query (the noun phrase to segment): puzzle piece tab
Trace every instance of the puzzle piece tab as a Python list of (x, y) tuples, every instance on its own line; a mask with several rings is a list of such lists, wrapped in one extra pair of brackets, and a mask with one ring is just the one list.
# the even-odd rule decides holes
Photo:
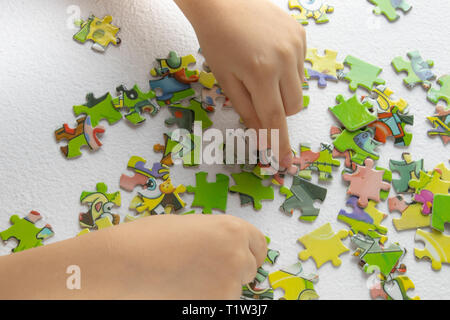
[(440, 270), (442, 266), (442, 263), (450, 263), (450, 237), (445, 235), (439, 231), (433, 229), (431, 233), (425, 231), (421, 229), (417, 229), (415, 236), (415, 241), (421, 241), (425, 243), (424, 249), (419, 249), (415, 248), (414, 251), (415, 256), (419, 259), (425, 258), (430, 261), (431, 261), (431, 265), (434, 270)]
[(82, 155), (81, 147), (85, 146), (89, 147), (90, 150), (95, 151), (99, 149), (102, 145), (101, 141), (99, 139), (98, 135), (103, 134), (105, 131), (104, 127), (100, 125), (93, 127), (92, 125), (90, 116), (78, 118), (77, 121), (77, 127), (74, 129), (70, 128), (66, 123), (60, 128), (55, 131), (55, 137), (57, 141), (66, 140), (68, 141), (66, 146), (60, 147), (61, 151), (65, 157), (69, 159), (77, 157)]
[(318, 275), (305, 273), (303, 269), (302, 264), (299, 262), (289, 267), (272, 273), (268, 276), (270, 285), (274, 289), (282, 288), (284, 291), (284, 296), (279, 300), (309, 300), (318, 299), (319, 297), (314, 289), (314, 285), (318, 280)]
[(12, 215), (10, 218), (11, 227), (1, 232), (0, 233), (0, 238), (4, 241), (8, 241), (11, 237), (17, 239), (18, 243), (17, 247), (11, 250), (13, 253), (18, 252), (32, 248), (38, 247), (43, 245), (43, 241), (48, 238), (54, 235), (51, 225), (47, 224), (41, 229), (36, 227), (35, 223), (43, 218), (39, 213), (35, 211), (31, 211), (25, 218), (21, 218), (17, 215)]
[(77, 21), (77, 25), (79, 25), (80, 29), (73, 37), (73, 39), (81, 43), (85, 43), (87, 40), (91, 40), (95, 43), (91, 46), (94, 51), (104, 52), (110, 43), (117, 45), (121, 44), (121, 39), (116, 36), (119, 31), (121, 29), (111, 24), (112, 20), (112, 17), (108, 15), (101, 20), (92, 15), (85, 21)]
[(356, 91), (358, 86), (362, 87), (366, 89), (370, 92), (374, 84), (380, 85), (381, 84), (385, 84), (385, 80), (378, 78), (379, 74), (381, 73), (382, 69), (376, 66), (359, 59), (350, 55), (344, 60), (344, 64), (349, 65), (351, 69), (347, 74), (342, 72), (338, 74), (338, 78), (346, 80), (350, 82), (349, 87), (351, 91)]
[(319, 24), (321, 23), (325, 23), (329, 21), (327, 14), (334, 12), (334, 8), (326, 4), (324, 4), (322, 0), (289, 0), (289, 9), (296, 9), (300, 10), (300, 14), (296, 14), (292, 15), (298, 22), (304, 25), (308, 25), (308, 18), (314, 18), (315, 22)]
[(427, 95), (427, 99), (433, 103), (436, 104), (441, 100), (447, 101), (446, 102), (448, 107), (450, 104), (450, 75), (445, 75), (441, 77), (440, 77), (437, 82), (442, 87), (438, 90), (434, 89), (435, 88), (430, 88)]
[(393, 171), (399, 173), (401, 179), (394, 179), (392, 182), (394, 188), (397, 193), (410, 192), (411, 190), (409, 187), (409, 181), (412, 179), (417, 179), (423, 169), (424, 165), (424, 160), (422, 159), (415, 161), (413, 161), (410, 153), (404, 152), (402, 155), (403, 161), (389, 160), (389, 168)]
[(86, 97), (87, 102), (82, 105), (73, 106), (73, 110), (76, 116), (83, 114), (90, 116), (93, 128), (97, 126), (100, 120), (107, 120), (110, 125), (114, 124), (122, 119), (122, 114), (114, 107), (110, 93), (108, 93), (103, 96), (99, 98), (94, 97), (93, 93), (88, 93)]
[(334, 233), (330, 223), (328, 223), (297, 240), (302, 243), (306, 249), (299, 253), (299, 258), (302, 260), (306, 260), (311, 257), (315, 260), (317, 268), (320, 268), (325, 262), (330, 261), (332, 262), (334, 266), (339, 266), (342, 262), (338, 256), (350, 250), (342, 244), (342, 240), (348, 236), (348, 232), (345, 230), (341, 230), (337, 233)]
[(237, 192), (244, 195), (251, 197), (253, 201), (254, 209), (259, 211), (262, 207), (261, 200), (274, 200), (274, 191), (271, 186), (264, 186), (261, 179), (252, 173), (243, 171), (245, 172), (231, 174), (236, 184), (236, 185), (230, 187), (230, 192)]
[(387, 19), (391, 22), (397, 20), (400, 16), (397, 14), (396, 9), (402, 10), (405, 13), (409, 12), (413, 7), (404, 0), (367, 0), (376, 6), (373, 11), (377, 15), (381, 15), (381, 14), (385, 15)]
[(328, 108), (333, 114), (342, 124), (347, 130), (353, 132), (364, 127), (377, 120), (377, 116), (376, 112), (368, 111), (373, 108), (372, 103), (368, 102), (361, 103), (356, 95), (351, 98), (347, 100), (341, 95), (337, 95), (336, 99), (339, 104), (333, 107)]
[(211, 183), (207, 181), (207, 177), (208, 173), (204, 172), (196, 172), (196, 187), (190, 186), (187, 187), (187, 192), (191, 193), (195, 193), (194, 200), (191, 206), (194, 207), (204, 207), (202, 212), (208, 214), (212, 213), (212, 209), (216, 209), (220, 210), (224, 212), (226, 211), (228, 192), (229, 180), (229, 176), (222, 174), (216, 174), (216, 182)]
[(436, 75), (431, 71), (431, 69), (435, 63), (431, 60), (424, 60), (418, 51), (412, 51), (407, 53), (407, 54), (411, 61), (407, 61), (401, 57), (397, 57), (392, 60), (392, 64), (394, 68), (397, 72), (405, 72), (409, 75), (403, 79), (404, 84), (410, 89), (411, 89), (418, 84), (422, 84), (422, 87), (427, 90), (431, 88), (432, 84), (432, 81), (436, 79)]
[(401, 218), (397, 219), (392, 219), (394, 226), (397, 231), (412, 229), (417, 229), (417, 228), (430, 226), (431, 221), (431, 217), (426, 215), (422, 215), (422, 205), (419, 203), (407, 203), (402, 196), (397, 196), (395, 197), (389, 198), (388, 202), (389, 212), (397, 211), (401, 213)]
[(365, 166), (358, 165), (355, 173), (351, 174), (344, 174), (343, 179), (350, 182), (350, 186), (347, 193), (352, 195), (359, 196), (358, 205), (363, 208), (367, 207), (368, 203), (368, 198), (377, 202), (381, 201), (380, 200), (380, 190), (384, 190), (386, 191), (390, 190), (390, 184), (383, 181), (384, 172), (380, 170), (373, 169), (374, 163), (373, 159), (365, 159)]
[(445, 146), (450, 140), (450, 107), (447, 111), (443, 106), (436, 106), (436, 113), (432, 116), (427, 118), (432, 124), (434, 128), (433, 130), (429, 130), (428, 133), (429, 136), (440, 136)]
[(311, 183), (297, 176), (294, 176), (292, 185), (290, 190), (283, 186), (279, 191), (286, 196), (286, 199), (280, 207), (280, 210), (288, 214), (293, 214), (294, 209), (301, 209), (301, 215), (299, 219), (305, 221), (314, 221), (318, 216), (320, 209), (314, 208), (314, 201), (317, 200), (324, 201), (327, 194), (327, 189)]
[(319, 87), (326, 87), (327, 81), (337, 81), (337, 70), (344, 69), (344, 64), (336, 62), (337, 55), (336, 51), (329, 50), (325, 50), (325, 55), (318, 55), (318, 50), (314, 48), (307, 49), (307, 57), (304, 59), (312, 64), (312, 68), (307, 68), (308, 72), (308, 78), (313, 79), (318, 79)]

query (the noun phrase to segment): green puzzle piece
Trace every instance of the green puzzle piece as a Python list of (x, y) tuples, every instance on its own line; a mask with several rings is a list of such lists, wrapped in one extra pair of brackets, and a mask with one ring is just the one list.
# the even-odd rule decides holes
[(351, 70), (347, 73), (340, 73), (339, 78), (343, 78), (350, 82), (349, 87), (351, 91), (356, 91), (357, 87), (359, 86), (363, 87), (369, 91), (371, 91), (374, 84), (380, 85), (381, 84), (385, 84), (385, 80), (377, 77), (381, 73), (382, 69), (350, 55), (344, 60), (344, 64), (350, 65)]
[(431, 70), (434, 64), (433, 60), (424, 60), (418, 51), (412, 51), (407, 53), (407, 54), (411, 61), (407, 61), (400, 57), (396, 57), (391, 61), (392, 65), (397, 72), (407, 72), (408, 76), (403, 79), (404, 84), (409, 88), (413, 88), (416, 84), (422, 84), (423, 88), (429, 89), (432, 85), (431, 81), (435, 79), (436, 77)]
[(362, 165), (367, 157), (371, 157), (374, 161), (379, 159), (379, 155), (375, 151), (375, 149), (380, 143), (373, 139), (374, 136), (372, 128), (368, 128), (364, 130), (358, 130), (354, 132), (351, 132), (345, 129), (339, 135), (333, 142), (334, 145), (338, 151), (343, 152), (348, 150), (352, 150), (353, 152), (351, 155), (351, 160), (356, 163)]
[(99, 98), (94, 97), (93, 93), (89, 93), (86, 97), (87, 102), (85, 104), (81, 105), (74, 106), (73, 109), (76, 116), (77, 116), (83, 113), (90, 116), (93, 128), (97, 126), (100, 120), (106, 119), (110, 125), (115, 123), (122, 119), (122, 114), (118, 111), (116, 109), (113, 104), (111, 95), (108, 93), (103, 96)]
[(280, 188), (280, 192), (286, 196), (286, 199), (280, 208), (283, 212), (292, 214), (295, 209), (301, 209), (301, 215), (299, 219), (305, 221), (314, 221), (317, 217), (320, 211), (320, 210), (314, 207), (314, 201), (317, 200), (324, 201), (328, 190), (301, 178), (298, 176), (294, 176), (292, 185), (290, 189), (284, 187)]
[[(165, 120), (166, 125), (172, 125), (176, 123), (182, 128), (192, 131), (192, 126), (194, 121), (201, 121), (202, 125), (202, 131), (212, 126), (212, 122), (209, 118), (207, 111), (203, 108), (201, 103), (194, 99), (189, 100), (189, 106), (184, 106), (181, 104), (172, 104), (169, 108), (173, 116)], [(193, 116), (188, 114), (190, 110)], [(181, 112), (184, 110), (186, 112)]]
[(428, 100), (435, 104), (437, 104), (439, 100), (445, 100), (448, 106), (449, 104), (450, 106), (450, 75), (444, 75), (438, 79), (438, 82), (441, 86), (440, 90), (437, 90), (433, 88), (431, 88), (428, 92), (427, 96)]
[(231, 174), (236, 183), (236, 185), (230, 187), (230, 192), (237, 192), (243, 195), (251, 197), (253, 202), (254, 208), (259, 211), (262, 207), (261, 200), (274, 200), (274, 191), (271, 186), (266, 186), (262, 185), (262, 180), (252, 173), (248, 172), (242, 172), (238, 173)]
[(444, 232), (444, 224), (450, 222), (450, 194), (434, 194), (432, 213), (432, 220), (431, 224), (434, 229)]
[(207, 180), (208, 172), (197, 172), (196, 175), (196, 187), (191, 186), (187, 186), (187, 192), (191, 193), (195, 193), (194, 200), (191, 206), (194, 207), (204, 207), (202, 212), (208, 214), (212, 213), (212, 209), (216, 209), (220, 210), (224, 212), (226, 211), (228, 191), (229, 181), (229, 176), (222, 174), (216, 174), (216, 182), (210, 183)]
[(393, 171), (399, 172), (400, 178), (393, 180), (393, 186), (396, 192), (399, 193), (407, 192), (410, 190), (409, 185), (409, 181), (412, 179), (416, 179), (419, 177), (420, 173), (423, 169), (424, 159), (413, 161), (410, 153), (403, 153), (402, 155), (403, 161), (389, 160), (389, 168)]
[(334, 115), (344, 126), (348, 130), (353, 132), (364, 127), (377, 120), (376, 112), (371, 112), (368, 110), (374, 107), (370, 102), (361, 103), (356, 95), (347, 100), (341, 95), (337, 95), (336, 99), (339, 103), (338, 105), (328, 108)]
[(36, 247), (42, 246), (44, 240), (54, 235), (54, 233), (51, 226), (47, 224), (42, 228), (37, 228), (34, 224), (42, 218), (40, 214), (35, 211), (31, 211), (26, 218), (21, 218), (17, 215), (12, 215), (10, 218), (11, 227), (1, 232), (0, 233), (0, 237), (4, 242), (12, 238), (18, 239), (18, 243), (17, 247), (12, 250), (13, 253)]
[(136, 84), (131, 90), (127, 90), (126, 86), (120, 85), (116, 90), (119, 94), (119, 96), (113, 99), (112, 102), (115, 108), (118, 109), (127, 108), (128, 112), (125, 116), (126, 119), (135, 125), (143, 123), (146, 119), (141, 115), (145, 112), (148, 112), (152, 116), (159, 112), (159, 106), (152, 102), (152, 101), (156, 96), (155, 92), (151, 90), (146, 93), (141, 91), (139, 87)]
[(391, 22), (396, 20), (400, 17), (399, 16), (396, 11), (396, 9), (399, 9), (406, 13), (413, 7), (404, 0), (367, 0), (376, 6), (373, 11), (376, 15), (384, 14), (388, 19)]
[(310, 180), (312, 179), (312, 171), (317, 171), (319, 174), (319, 180), (331, 180), (333, 167), (340, 167), (340, 161), (333, 158), (332, 151), (332, 146), (322, 143), (321, 145), (320, 152), (312, 152), (309, 144), (301, 144), (300, 151), (300, 162), (303, 157), (305, 162), (301, 163), (300, 167), (299, 176), (305, 179)]

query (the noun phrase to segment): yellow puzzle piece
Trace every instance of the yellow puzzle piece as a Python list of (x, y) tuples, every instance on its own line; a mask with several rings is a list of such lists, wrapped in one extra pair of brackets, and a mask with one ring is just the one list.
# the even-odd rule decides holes
[(269, 274), (268, 279), (270, 284), (273, 289), (281, 288), (285, 291), (285, 295), (279, 300), (309, 300), (318, 299), (319, 297), (314, 288), (313, 283), (318, 282), (318, 275), (314, 274), (308, 274), (304, 273), (301, 263), (299, 262), (284, 270), (280, 270)]
[(378, 108), (383, 111), (389, 112), (395, 105), (402, 114), (408, 106), (408, 102), (401, 98), (396, 101), (392, 100), (391, 97), (394, 93), (391, 89), (383, 85), (379, 85), (372, 91), (377, 94), (377, 99), (370, 99)]
[[(419, 195), (422, 190), (427, 190), (435, 194), (448, 194), (450, 187), (450, 181), (444, 180), (442, 177), (442, 173), (438, 170), (434, 170), (433, 172), (427, 173), (425, 171), (421, 171), (420, 174), (419, 179), (413, 179), (409, 182), (409, 186), (415, 189), (415, 193)], [(447, 174), (447, 172), (444, 173)]]
[[(98, 219), (96, 222), (95, 222), (98, 228), (98, 230), (103, 229), (110, 227), (114, 226), (113, 225), (110, 219), (111, 218), (106, 217)], [(90, 230), (87, 228), (82, 229), (77, 235), (78, 236), (85, 234), (90, 233)]]
[(100, 45), (105, 48), (111, 43), (117, 45), (118, 40), (116, 36), (120, 29), (120, 28), (115, 26), (111, 24), (113, 18), (109, 15), (100, 20), (96, 16), (92, 21), (89, 32), (86, 38), (92, 40)]
[(337, 55), (336, 51), (329, 50), (325, 50), (325, 56), (318, 55), (318, 50), (315, 48), (308, 48), (307, 53), (305, 60), (312, 64), (312, 69), (316, 71), (336, 77), (337, 75), (337, 70), (344, 69), (344, 64), (336, 62)]
[(422, 214), (422, 203), (413, 203), (409, 204), (404, 200), (402, 196), (398, 196), (394, 197), (388, 199), (389, 212), (397, 211), (401, 213), (401, 218), (393, 219), (393, 224), (397, 231), (412, 229), (417, 229), (417, 228), (430, 226), (431, 220), (431, 216)]
[(448, 181), (450, 181), (450, 169), (447, 168), (444, 163), (440, 163), (434, 168), (441, 171), (441, 179)]
[(299, 253), (299, 258), (302, 260), (306, 260), (311, 257), (315, 260), (317, 268), (320, 268), (326, 261), (332, 261), (334, 266), (339, 266), (343, 262), (339, 259), (339, 255), (350, 250), (342, 244), (341, 240), (346, 238), (348, 235), (348, 231), (344, 230), (340, 230), (338, 233), (334, 233), (330, 223), (328, 223), (297, 240), (302, 243), (305, 247), (307, 249)]
[(419, 259), (425, 258), (431, 261), (433, 270), (440, 270), (442, 266), (442, 263), (450, 263), (450, 237), (445, 235), (439, 231), (432, 229), (432, 233), (417, 229), (415, 236), (415, 241), (421, 241), (425, 243), (424, 249), (419, 249), (415, 248), (414, 251), (415, 256)]
[(217, 81), (213, 73), (211, 72), (209, 72), (201, 71), (199, 75), (199, 82), (205, 87), (209, 89), (210, 89), (215, 85), (217, 84)]

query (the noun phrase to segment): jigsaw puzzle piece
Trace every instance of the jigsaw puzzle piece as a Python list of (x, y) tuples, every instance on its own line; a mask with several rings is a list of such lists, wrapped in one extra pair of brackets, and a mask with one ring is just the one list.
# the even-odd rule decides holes
[(440, 77), (437, 82), (442, 87), (438, 90), (434, 89), (435, 88), (430, 88), (427, 95), (428, 100), (435, 104), (436, 104), (440, 101), (438, 100), (445, 100), (448, 106), (450, 105), (450, 75), (445, 75), (441, 77)]
[(371, 92), (374, 84), (380, 85), (385, 84), (385, 80), (378, 78), (379, 74), (381, 73), (382, 69), (376, 66), (359, 59), (350, 55), (344, 60), (344, 64), (349, 65), (351, 70), (346, 73), (341, 72), (337, 75), (339, 79), (344, 79), (350, 82), (349, 87), (351, 91), (355, 91), (359, 86), (364, 88)]
[(377, 15), (381, 15), (381, 14), (385, 15), (388, 20), (392, 22), (396, 20), (400, 17), (395, 10), (400, 9), (405, 13), (409, 12), (413, 7), (404, 0), (367, 0), (376, 6), (373, 11)]
[(128, 191), (133, 191), (135, 187), (140, 186), (153, 187), (155, 183), (154, 179), (158, 179), (167, 180), (169, 177), (169, 168), (166, 166), (158, 162), (154, 163), (151, 169), (146, 167), (147, 160), (141, 157), (133, 156), (129, 159), (127, 167), (135, 172), (134, 176), (132, 177), (122, 174), (120, 181), (120, 187)]
[(342, 124), (348, 131), (353, 132), (366, 126), (377, 120), (377, 113), (369, 111), (374, 106), (369, 102), (361, 103), (356, 95), (351, 98), (347, 100), (341, 95), (336, 96), (336, 100), (339, 104), (333, 107), (328, 108), (333, 114)]
[[(97, 220), (96, 221), (97, 230), (99, 230), (114, 226), (109, 217), (105, 217)], [(81, 230), (77, 235), (78, 236), (85, 234), (90, 233), (90, 229), (89, 228), (85, 228)]]
[(183, 83), (177, 80), (175, 77), (168, 75), (161, 79), (157, 80), (150, 80), (150, 86), (152, 90), (161, 90), (162, 94), (156, 97), (157, 101), (160, 106), (164, 106), (186, 99), (195, 95), (195, 91), (192, 89), (190, 84)]
[(75, 129), (69, 127), (68, 124), (64, 124), (63, 126), (55, 131), (55, 137), (57, 141), (66, 140), (68, 141), (67, 145), (60, 147), (61, 151), (65, 157), (69, 159), (77, 157), (82, 155), (80, 148), (87, 145), (91, 150), (95, 151), (99, 149), (102, 145), (99, 139), (98, 135), (105, 133), (105, 128), (100, 125), (93, 127), (92, 125), (90, 116), (77, 119), (77, 125)]
[(379, 85), (374, 88), (369, 96), (363, 96), (363, 102), (370, 102), (374, 106), (375, 106), (378, 112), (387, 112), (391, 111), (393, 107), (397, 107), (401, 113), (405, 112), (405, 111), (408, 106), (408, 102), (400, 97), (398, 100), (393, 100), (394, 91), (384, 85)]
[(402, 275), (388, 281), (384, 279), (380, 281), (374, 286), (370, 288), (370, 292), (372, 299), (377, 299), (379, 296), (385, 300), (421, 300), (418, 296), (412, 298), (408, 296), (407, 291), (410, 290), (415, 289), (414, 283), (406, 276)]
[(202, 108), (202, 104), (194, 99), (189, 100), (189, 106), (184, 106), (181, 104), (174, 104), (168, 107), (171, 113), (172, 113), (172, 117), (168, 118), (165, 122), (167, 125), (171, 125), (176, 124), (180, 127), (192, 132), (193, 128), (194, 121), (199, 121), (202, 125), (202, 130), (205, 130), (213, 125), (212, 121), (209, 118), (209, 117), (206, 111)]
[(81, 105), (74, 106), (73, 109), (76, 116), (78, 116), (81, 114), (85, 114), (90, 117), (93, 127), (97, 126), (100, 120), (107, 120), (110, 125), (114, 124), (122, 119), (122, 114), (114, 107), (110, 93), (107, 93), (103, 96), (99, 98), (94, 97), (93, 93), (88, 93), (86, 97), (87, 102), (85, 104)]
[(136, 84), (130, 91), (123, 85), (120, 86), (116, 88), (119, 97), (114, 98), (112, 102), (115, 108), (120, 110), (120, 109), (124, 108), (128, 109), (128, 112), (125, 116), (126, 119), (135, 125), (143, 123), (146, 119), (142, 116), (144, 112), (148, 112), (149, 114), (153, 116), (157, 114), (159, 110), (159, 106), (152, 101), (157, 95), (151, 90), (146, 93), (141, 91), (139, 87)]
[(431, 261), (432, 265), (431, 265), (434, 270), (440, 270), (442, 266), (442, 263), (450, 263), (450, 237), (445, 235), (439, 231), (432, 229), (432, 232), (427, 232), (421, 229), (417, 229), (415, 236), (415, 241), (422, 241), (425, 245), (424, 249), (419, 249), (415, 248), (414, 251), (415, 256), (419, 259), (425, 258), (430, 261)]
[(310, 180), (312, 171), (315, 171), (319, 173), (319, 180), (323, 180), (327, 181), (332, 179), (332, 169), (340, 166), (340, 161), (333, 158), (332, 152), (332, 146), (325, 144), (321, 143), (321, 147), (319, 152), (312, 152), (309, 144), (301, 144), (300, 149), (300, 157), (298, 161), (294, 161), (294, 164), (299, 161), (300, 169), (299, 176), (306, 179)]
[(121, 29), (111, 24), (112, 20), (112, 17), (108, 15), (101, 20), (92, 15), (85, 21), (77, 21), (77, 25), (81, 28), (72, 38), (78, 42), (84, 43), (88, 40), (92, 40), (95, 43), (91, 46), (94, 51), (104, 52), (110, 43), (117, 45), (121, 44), (121, 39), (116, 36), (119, 31)]
[(402, 196), (398, 196), (389, 198), (388, 202), (389, 212), (397, 211), (401, 213), (401, 218), (397, 219), (392, 219), (394, 226), (397, 231), (412, 229), (417, 229), (417, 228), (430, 226), (431, 220), (431, 216), (422, 214), (422, 205), (419, 203), (407, 203)]
[(436, 106), (436, 113), (432, 116), (427, 118), (432, 124), (434, 128), (433, 130), (429, 130), (428, 133), (429, 136), (440, 136), (445, 146), (450, 140), (450, 109), (446, 110), (443, 106)]
[(190, 186), (187, 187), (187, 192), (191, 193), (195, 193), (194, 200), (191, 206), (194, 207), (204, 207), (202, 212), (208, 214), (212, 213), (212, 209), (216, 209), (220, 210), (224, 212), (226, 211), (228, 192), (229, 180), (229, 176), (222, 174), (216, 174), (216, 182), (211, 183), (207, 181), (207, 177), (208, 173), (204, 172), (196, 172), (196, 187)]
[(225, 95), (223, 91), (219, 86), (215, 85), (210, 89), (206, 88), (202, 88), (202, 103), (203, 107), (206, 111), (211, 112), (215, 110), (215, 106), (217, 105), (217, 101), (221, 99), (224, 100), (224, 105), (223, 103), (223, 107), (230, 106), (225, 104), (229, 101), (228, 99)]
[(413, 179), (418, 179), (420, 173), (423, 169), (424, 165), (424, 160), (422, 159), (415, 161), (413, 161), (410, 153), (404, 152), (402, 155), (403, 161), (389, 160), (389, 168), (393, 171), (399, 173), (401, 179), (394, 179), (392, 183), (394, 188), (397, 193), (410, 192), (412, 191), (409, 187), (409, 181)]
[(162, 152), (163, 156), (160, 162), (165, 165), (170, 166), (174, 165), (174, 160), (181, 160), (184, 166), (195, 166), (199, 164), (201, 159), (200, 151), (201, 137), (194, 134), (189, 134), (188, 139), (183, 139), (179, 142), (172, 139), (172, 133), (167, 133), (169, 134), (164, 134), (165, 145), (157, 144), (153, 148), (155, 152)]
[(97, 229), (96, 220), (107, 217), (115, 225), (120, 223), (120, 215), (112, 213), (113, 208), (121, 206), (121, 198), (120, 191), (113, 193), (109, 193), (106, 184), (102, 183), (98, 183), (96, 186), (96, 191), (92, 192), (87, 191), (83, 191), (80, 197), (81, 204), (87, 204), (89, 208), (87, 212), (79, 214), (79, 223), (82, 228)]
[(337, 71), (344, 68), (343, 64), (336, 61), (337, 55), (336, 51), (325, 49), (325, 55), (318, 55), (318, 50), (315, 48), (308, 48), (307, 53), (305, 60), (312, 64), (312, 68), (308, 70), (308, 72), (315, 71), (320, 73), (326, 75), (330, 76), (337, 80)]
[(282, 288), (284, 291), (284, 296), (279, 300), (309, 300), (318, 299), (319, 297), (314, 289), (314, 285), (319, 279), (317, 274), (308, 274), (304, 272), (301, 262), (299, 262), (289, 267), (272, 273), (268, 276), (270, 285), (274, 289)]
[(341, 133), (336, 133), (336, 137), (333, 144), (338, 151), (342, 152), (351, 151), (351, 161), (352, 161), (360, 165), (364, 163), (365, 159), (369, 157), (374, 160), (379, 160), (379, 154), (375, 152), (375, 149), (380, 143), (374, 140), (374, 131), (371, 127), (363, 130), (358, 130), (354, 132), (351, 132), (345, 129), (341, 132), (339, 128), (334, 128)]
[(423, 59), (418, 51), (412, 51), (407, 53), (407, 54), (411, 61), (407, 61), (401, 57), (397, 57), (392, 60), (392, 64), (396, 72), (405, 72), (409, 75), (403, 79), (404, 84), (411, 90), (416, 84), (422, 84), (423, 88), (427, 90), (431, 88), (432, 84), (432, 81), (436, 79), (436, 75), (431, 71), (431, 69), (435, 63), (431, 60), (426, 61)]
[(444, 224), (450, 222), (450, 193), (445, 194), (438, 194), (434, 195), (434, 198), (432, 204), (432, 222), (431, 224), (434, 229), (444, 232)]
[(235, 192), (251, 197), (253, 202), (254, 208), (256, 210), (260, 210), (262, 207), (261, 200), (274, 200), (274, 191), (271, 186), (264, 186), (261, 179), (252, 173), (243, 171), (245, 172), (231, 174), (236, 184), (228, 189), (232, 192)]
[(315, 22), (319, 24), (321, 23), (325, 23), (329, 21), (327, 14), (334, 12), (334, 8), (326, 4), (324, 4), (322, 0), (289, 0), (289, 9), (296, 9), (300, 10), (300, 14), (296, 14), (292, 15), (298, 22), (304, 25), (308, 25), (308, 18), (314, 18)]
[(405, 130), (405, 125), (414, 125), (414, 116), (400, 113), (398, 107), (394, 107), (388, 112), (382, 112), (378, 113), (378, 120), (368, 126), (375, 129), (375, 140), (381, 143), (386, 143), (388, 137), (394, 137), (394, 144), (398, 146), (409, 146), (411, 143), (413, 135)]
[(295, 209), (301, 209), (301, 215), (299, 219), (305, 221), (314, 221), (318, 217), (320, 210), (314, 207), (314, 201), (319, 200), (323, 202), (325, 200), (327, 193), (327, 189), (323, 188), (297, 176), (294, 176), (292, 185), (290, 190), (284, 187), (280, 189), (280, 192), (286, 196), (286, 199), (280, 207), (280, 210), (288, 214), (292, 214)]
[(379, 202), (380, 200), (380, 190), (386, 191), (390, 190), (390, 184), (383, 181), (384, 171), (380, 170), (373, 169), (374, 163), (372, 159), (369, 158), (365, 160), (365, 167), (358, 165), (355, 173), (349, 174), (344, 174), (343, 179), (350, 182), (350, 186), (346, 194), (354, 195), (359, 197), (358, 204), (360, 206), (363, 208), (367, 207), (369, 199)]
[(415, 189), (415, 193), (419, 195), (422, 190), (427, 190), (435, 194), (448, 194), (450, 187), (450, 181), (442, 179), (442, 173), (439, 169), (435, 169), (434, 171), (429, 174), (424, 171), (421, 171), (418, 179), (414, 179), (410, 180), (409, 185), (411, 188)]
[(11, 238), (15, 238), (18, 242), (18, 244), (12, 251), (13, 253), (37, 247), (42, 246), (44, 240), (54, 235), (52, 227), (48, 224), (41, 228), (36, 228), (35, 223), (43, 218), (38, 211), (31, 211), (25, 218), (21, 218), (17, 215), (12, 215), (10, 218), (11, 227), (1, 232), (0, 233), (0, 237), (3, 241), (7, 241)]
[[(156, 59), (159, 66), (158, 68), (153, 68), (150, 72), (153, 77), (160, 76), (164, 76), (168, 74), (175, 74), (179, 72), (187, 69), (190, 65), (194, 65), (196, 63), (196, 59), (192, 54), (185, 56), (180, 57), (175, 51), (170, 51), (168, 58), (162, 59)], [(198, 73), (197, 69), (194, 71), (197, 75)]]
[(298, 239), (299, 242), (303, 244), (306, 249), (299, 253), (299, 258), (302, 260), (306, 260), (311, 257), (315, 260), (317, 268), (320, 268), (326, 261), (331, 261), (334, 266), (338, 266), (341, 265), (340, 255), (350, 250), (342, 244), (342, 240), (348, 236), (348, 232), (345, 230), (341, 230), (337, 233), (334, 233), (330, 223), (328, 223), (306, 235)]

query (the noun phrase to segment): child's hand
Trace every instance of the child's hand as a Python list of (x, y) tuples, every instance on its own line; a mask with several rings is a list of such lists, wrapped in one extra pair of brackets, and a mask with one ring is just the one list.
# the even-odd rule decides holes
[(195, 29), (203, 54), (217, 79), (247, 127), (257, 129), (280, 129), (280, 154), (281, 166), (288, 168), (292, 161), (292, 155), (287, 126), (286, 117), (297, 113), (302, 107), (302, 83), (304, 76), (304, 60), (306, 52), (306, 39), (303, 27), (277, 6), (266, 0), (211, 0), (205, 1), (175, 0)]
[[(0, 291), (0, 299), (238, 299), (241, 293), (242, 285), (250, 282), (254, 279), (257, 269), (263, 262), (267, 253), (266, 237), (253, 226), (244, 220), (228, 215), (190, 215), (186, 216), (162, 215), (142, 218), (134, 222), (126, 223), (44, 246), (0, 257), (0, 287), (9, 289)], [(69, 265), (79, 266), (81, 290), (70, 290), (65, 286), (69, 276), (65, 271)]]

